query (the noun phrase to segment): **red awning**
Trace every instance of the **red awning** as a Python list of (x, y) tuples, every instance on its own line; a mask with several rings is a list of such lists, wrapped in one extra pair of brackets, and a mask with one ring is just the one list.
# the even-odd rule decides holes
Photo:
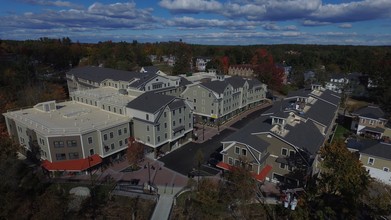
[(75, 172), (87, 170), (88, 168), (92, 167), (101, 163), (102, 161), (101, 157), (99, 155), (95, 154), (87, 158), (75, 160), (70, 160), (55, 162), (51, 162), (47, 160), (42, 161), (42, 165), (46, 170), (51, 171), (71, 171)]
[(257, 180), (262, 182), (263, 181), (264, 181), (269, 172), (272, 170), (272, 166), (268, 165), (266, 165), (261, 171), (258, 175), (255, 176), (255, 180), (256, 178)]
[(232, 166), (228, 164), (221, 161), (220, 162), (216, 164), (216, 167), (229, 171), (232, 169)]

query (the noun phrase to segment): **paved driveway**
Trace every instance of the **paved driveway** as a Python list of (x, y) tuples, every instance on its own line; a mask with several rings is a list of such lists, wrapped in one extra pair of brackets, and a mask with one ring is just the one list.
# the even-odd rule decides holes
[[(220, 132), (220, 134), (215, 136), (211, 139), (201, 144), (192, 142), (170, 153), (159, 159), (160, 161), (164, 162), (165, 166), (166, 167), (184, 175), (186, 175), (196, 167), (196, 163), (194, 158), (199, 148), (203, 152), (204, 156), (205, 164), (211, 154), (221, 147), (221, 140), (234, 132), (233, 130), (225, 129), (224, 131)], [(213, 175), (218, 173), (218, 170), (210, 169), (205, 168), (205, 171), (210, 174)]]
[(272, 106), (267, 106), (267, 107), (257, 110), (251, 113), (244, 117), (240, 118), (232, 119), (237, 121), (232, 124), (227, 126), (220, 134), (214, 136), (210, 139), (202, 143), (197, 143), (193, 142), (189, 143), (159, 159), (159, 161), (164, 162), (166, 168), (168, 168), (184, 175), (188, 175), (193, 169), (197, 167), (196, 163), (194, 158), (199, 148), (204, 153), (204, 162), (202, 167), (201, 165), (201, 175), (216, 175), (220, 170), (216, 168), (211, 168), (206, 165), (209, 158), (212, 153), (216, 152), (220, 152), (222, 148), (221, 140), (238, 130), (242, 128), (251, 121), (258, 117), (265, 111)]

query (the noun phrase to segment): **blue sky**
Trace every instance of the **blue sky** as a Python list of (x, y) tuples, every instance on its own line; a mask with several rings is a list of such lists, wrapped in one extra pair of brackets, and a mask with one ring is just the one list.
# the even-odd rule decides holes
[(86, 0), (81, 1), (43, 0), (0, 0), (1, 5), (0, 14), (0, 39), (13, 39), (17, 40), (36, 39), (43, 37), (59, 38), (64, 37), (70, 37), (72, 41), (91, 42), (105, 41), (109, 40), (130, 42), (134, 40), (143, 42), (177, 41), (181, 38), (184, 42), (198, 44), (229, 45), (269, 44), (328, 44), (351, 45), (391, 45), (391, 0), (215, 0), (137, 0), (131, 1), (109, 0), (94, 1)]

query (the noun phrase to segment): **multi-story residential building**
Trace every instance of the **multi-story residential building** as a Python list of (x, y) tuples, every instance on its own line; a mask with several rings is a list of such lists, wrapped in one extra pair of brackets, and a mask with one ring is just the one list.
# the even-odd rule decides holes
[(194, 113), (196, 116), (196, 121), (200, 121), (214, 123), (222, 123), (229, 118), (235, 116), (240, 112), (260, 104), (265, 100), (267, 87), (256, 79), (247, 79), (240, 77), (230, 77), (218, 76), (221, 78), (207, 82), (201, 82), (188, 85), (182, 94), (181, 97), (192, 102), (194, 106)]
[(134, 72), (98, 67), (93, 67), (90, 66), (86, 67), (80, 67), (73, 69), (66, 74), (67, 81), (69, 92), (102, 87), (110, 87), (118, 89), (129, 89), (143, 91), (153, 91), (168, 88), (178, 87), (180, 82), (180, 77), (168, 77), (163, 74), (157, 74), (161, 73), (158, 69), (151, 67), (143, 67), (140, 72)]
[[(4, 113), (7, 127), (10, 137), (22, 145), (25, 151), (39, 151), (41, 159), (45, 161), (45, 166), (50, 170), (60, 170), (81, 171), (89, 168), (91, 164), (94, 165), (101, 161), (101, 158), (117, 157), (118, 154), (127, 148), (127, 139), (130, 135), (130, 128), (129, 126), (130, 118), (125, 115), (102, 110), (100, 107), (74, 101), (58, 103), (54, 101), (50, 101), (36, 104), (33, 108), (25, 109)], [(62, 163), (68, 160), (73, 160), (74, 164)], [(85, 160), (92, 158), (92, 163)], [(77, 170), (73, 170), (75, 166), (80, 168)]]
[(354, 152), (357, 152), (359, 156), (359, 159), (368, 172), (369, 172), (370, 176), (386, 184), (391, 185), (391, 145), (388, 139), (388, 142), (379, 142), (378, 140), (360, 139), (349, 139), (347, 142), (348, 149)]
[[(32, 108), (8, 112), (4, 114), (10, 136), (23, 146), (26, 151), (39, 151), (45, 167), (49, 170), (62, 170), (81, 171), (99, 163), (103, 160), (110, 160), (123, 154), (127, 146), (128, 138), (132, 136), (146, 146), (159, 150), (168, 151), (186, 142), (192, 136), (193, 120), (192, 108), (187, 101), (160, 93), (168, 93), (178, 94), (184, 89), (177, 89), (184, 86), (190, 82), (180, 77), (173, 77), (167, 76), (153, 68), (142, 68), (142, 73), (124, 71), (95, 67), (84, 67), (71, 70), (67, 75), (71, 101), (59, 103), (54, 101), (39, 103)], [(145, 124), (151, 127), (151, 133), (144, 132)], [(145, 120), (145, 115), (150, 115), (152, 121)], [(143, 111), (147, 112), (141, 117), (139, 113)]]
[(356, 131), (357, 134), (369, 137), (376, 139), (381, 139), (385, 131), (388, 120), (386, 119), (385, 114), (379, 107), (375, 106), (366, 106), (355, 111), (351, 113), (352, 120), (351, 129), (352, 130)]
[(233, 65), (228, 68), (228, 75), (235, 76), (239, 76), (249, 78), (255, 77), (256, 76), (254, 70), (254, 66), (250, 64), (244, 64), (240, 65)]
[(260, 181), (268, 181), (285, 183), (293, 187), (297, 187), (302, 179), (303, 172), (294, 172), (305, 167), (304, 175), (306, 175), (308, 170), (317, 171), (317, 163), (318, 151), (329, 137), (336, 117), (340, 100), (340, 96), (332, 91), (326, 90), (301, 90), (290, 94), (284, 99), (277, 103), (258, 118), (243, 128), (226, 138), (222, 141), (223, 147), (222, 153), (223, 159), (217, 166), (229, 170), (232, 166), (243, 165), (247, 166), (254, 174), (256, 179)]
[(192, 138), (193, 122), (192, 106), (188, 101), (172, 96), (157, 94), (150, 92), (148, 92), (141, 95), (135, 99), (126, 106), (128, 110), (127, 113), (130, 117), (133, 117), (133, 131), (136, 141), (150, 147), (155, 150), (156, 156), (160, 151), (164, 152), (169, 151), (187, 142)]

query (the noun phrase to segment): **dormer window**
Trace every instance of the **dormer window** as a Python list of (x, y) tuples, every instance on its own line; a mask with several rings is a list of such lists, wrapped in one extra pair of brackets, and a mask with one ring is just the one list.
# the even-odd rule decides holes
[(278, 124), (279, 125), (284, 125), (286, 123), (285, 119), (282, 118), (272, 117), (272, 125)]

